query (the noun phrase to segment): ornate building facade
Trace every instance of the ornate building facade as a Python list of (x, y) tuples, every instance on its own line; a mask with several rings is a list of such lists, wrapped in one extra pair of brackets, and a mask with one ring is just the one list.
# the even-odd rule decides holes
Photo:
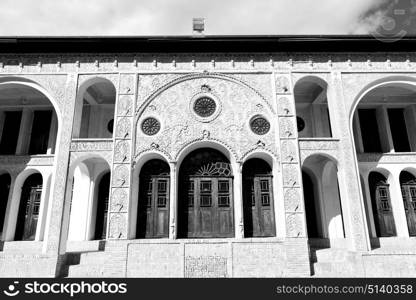
[(183, 37), (179, 38), (49, 38), (2, 40), (0, 63), (0, 214), (1, 233), (0, 275), (4, 277), (36, 276), (107, 277), (194, 277), (414, 276), (416, 272), (416, 56), (409, 50), (416, 40), (404, 40), (390, 44), (367, 38), (304, 39), (297, 37)]

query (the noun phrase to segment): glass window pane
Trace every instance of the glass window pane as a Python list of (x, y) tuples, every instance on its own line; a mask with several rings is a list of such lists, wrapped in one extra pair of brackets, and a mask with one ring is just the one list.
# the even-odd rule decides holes
[(201, 195), (201, 207), (210, 207), (212, 202), (212, 198), (211, 195)]
[(219, 196), (218, 201), (218, 206), (223, 207), (228, 207), (229, 205), (229, 196)]

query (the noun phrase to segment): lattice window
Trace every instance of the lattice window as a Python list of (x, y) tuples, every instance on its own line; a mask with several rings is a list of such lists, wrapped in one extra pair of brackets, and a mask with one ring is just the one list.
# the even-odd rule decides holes
[(210, 207), (212, 204), (212, 182), (210, 181), (201, 181), (200, 184), (200, 195), (201, 193), (200, 200), (201, 204), (199, 204), (203, 207)]
[(194, 181), (189, 181), (188, 184), (188, 202), (187, 200), (188, 207), (193, 207), (194, 205)]
[(150, 118), (146, 118), (142, 123), (142, 131), (147, 135), (153, 135), (157, 134), (160, 130), (161, 126), (159, 121), (156, 119), (152, 117), (148, 117)]
[(212, 116), (215, 112), (216, 108), (216, 104), (214, 100), (208, 97), (201, 97), (194, 102), (194, 109), (195, 113), (201, 117), (205, 117), (204, 118)]
[(232, 174), (230, 164), (228, 163), (220, 162), (216, 162), (214, 163), (210, 163), (203, 166), (197, 171), (195, 175), (202, 176), (229, 176)]
[(219, 181), (218, 182), (218, 206), (223, 207), (227, 207), (230, 205), (229, 188), (229, 181), (227, 180), (221, 180)]
[(158, 196), (157, 203), (158, 207), (166, 207), (167, 199), (167, 180), (158, 180)]
[(263, 135), (269, 132), (270, 128), (270, 123), (263, 117), (259, 116), (254, 118), (253, 118), (250, 123), (251, 130), (256, 134), (261, 135)]

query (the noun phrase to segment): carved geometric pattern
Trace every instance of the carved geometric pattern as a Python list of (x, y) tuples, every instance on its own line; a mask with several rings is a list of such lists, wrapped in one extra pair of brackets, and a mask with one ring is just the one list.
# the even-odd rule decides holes
[(291, 214), (286, 214), (286, 220), (287, 236), (290, 237), (303, 237), (305, 236), (304, 232), (303, 219), (303, 214), (293, 213), (289, 213)]
[(122, 239), (126, 237), (127, 229), (127, 222), (126, 217), (127, 219), (127, 214), (125, 213), (113, 213), (110, 215), (109, 226), (109, 238), (112, 239)]
[(116, 144), (114, 151), (114, 161), (117, 162), (125, 162), (129, 161), (130, 155), (130, 145), (129, 141), (118, 141)]
[(128, 202), (127, 204), (128, 198), (128, 194), (127, 189), (120, 188), (116, 188), (118, 189), (115, 189), (112, 195), (112, 198), (110, 208), (110, 212), (126, 212), (128, 207)]
[(126, 138), (130, 136), (130, 122), (129, 118), (120, 118), (117, 124), (116, 131), (116, 137), (121, 138)]
[(156, 119), (152, 117), (148, 117), (143, 121), (141, 126), (142, 130), (145, 134), (150, 136), (153, 135), (157, 134), (160, 130), (161, 126), (159, 121)]
[(294, 140), (283, 140), (281, 144), (281, 149), (282, 161), (287, 162), (296, 162), (298, 157), (298, 155), (296, 147), (296, 141)]
[(300, 184), (299, 179), (298, 165), (296, 164), (286, 164), (284, 165), (283, 166), (283, 182), (284, 186), (297, 186)]
[(118, 109), (118, 115), (122, 116), (131, 115), (132, 111), (132, 104), (133, 102), (131, 96), (121, 96), (118, 101), (118, 106), (117, 111)]
[(280, 76), (276, 78), (276, 92), (280, 94), (289, 93), (289, 82), (288, 78), (283, 76)]
[(280, 136), (283, 137), (294, 137), (294, 125), (292, 119), (293, 118), (280, 118), (279, 120)]
[(197, 171), (195, 175), (200, 176), (230, 176), (232, 173), (231, 168), (229, 163), (219, 162), (215, 162), (217, 163), (211, 163), (203, 166)]
[(214, 100), (208, 97), (201, 97), (194, 102), (194, 110), (198, 116), (203, 117), (208, 117), (214, 114), (214, 113), (216, 109), (216, 104)]
[(253, 118), (250, 123), (251, 130), (256, 134), (261, 135), (263, 135), (267, 133), (270, 129), (270, 123), (263, 117), (259, 116), (254, 118)]
[(286, 189), (284, 196), (285, 210), (288, 212), (301, 212), (302, 210), (301, 201), (301, 197), (300, 192), (301, 192), (300, 188), (289, 188), (291, 189)]
[(289, 115), (293, 114), (293, 105), (290, 99), (286, 97), (282, 97), (278, 99), (278, 114), (281, 115)]
[(125, 165), (119, 165), (114, 169), (113, 182), (113, 186), (118, 186), (120, 187), (129, 185), (129, 168)]

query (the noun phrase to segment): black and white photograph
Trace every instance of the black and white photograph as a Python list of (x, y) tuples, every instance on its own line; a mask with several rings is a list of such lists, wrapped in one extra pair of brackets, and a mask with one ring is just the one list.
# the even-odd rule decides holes
[(416, 0), (152, 0), (0, 0), (0, 278), (0, 297), (72, 299), (137, 297), (147, 299), (215, 297), (229, 295), (274, 299), (290, 296), (394, 296), (402, 298), (416, 295)]

